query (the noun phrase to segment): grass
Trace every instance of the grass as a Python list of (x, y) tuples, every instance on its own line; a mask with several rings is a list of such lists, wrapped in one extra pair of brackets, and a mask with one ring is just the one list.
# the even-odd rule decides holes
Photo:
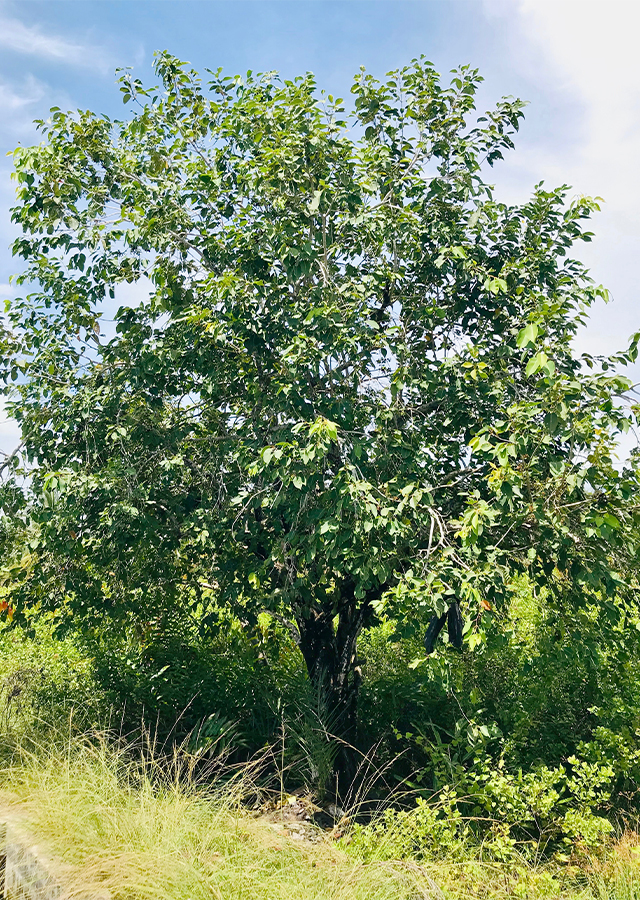
[(65, 750), (19, 751), (3, 769), (0, 802), (65, 870), (65, 884), (72, 896), (109, 896), (115, 900), (151, 900), (225, 900), (326, 900), (393, 900), (437, 896), (427, 874), (415, 865), (364, 864), (350, 858), (324, 837), (317, 843), (292, 840), (271, 825), (252, 816), (238, 803), (247, 786), (244, 777), (229, 780), (217, 791), (206, 790), (184, 778), (160, 778), (159, 763), (131, 755), (131, 748), (116, 751), (105, 740), (77, 740)]
[(243, 802), (251, 788), (248, 770), (229, 773), (212, 788), (198, 785), (178, 757), (168, 764), (137, 748), (119, 746), (95, 736), (70, 740), (62, 747), (15, 747), (1, 770), (0, 805), (60, 864), (69, 896), (137, 900), (336, 900), (452, 900), (463, 898), (583, 900), (640, 900), (640, 860), (637, 835), (627, 834), (598, 859), (582, 859), (579, 865), (548, 863), (537, 867), (515, 857), (502, 863), (470, 858), (459, 863), (443, 859), (423, 867), (409, 861), (364, 862), (345, 853), (329, 836), (320, 835), (317, 842), (293, 840), (277, 824), (252, 814)]

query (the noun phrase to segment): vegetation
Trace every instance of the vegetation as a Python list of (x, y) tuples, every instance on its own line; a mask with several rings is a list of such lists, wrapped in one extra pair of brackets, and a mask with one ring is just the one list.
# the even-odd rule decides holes
[[(91, 821), (71, 863), (107, 882), (106, 860), (123, 859), (126, 834), (132, 863), (114, 889), (124, 896), (295, 895), (294, 879), (305, 896), (499, 896), (636, 897), (633, 852), (640, 774), (640, 688), (634, 673), (639, 647), (637, 457), (620, 467), (615, 442), (637, 421), (631, 383), (619, 370), (637, 357), (638, 335), (614, 358), (578, 357), (572, 342), (592, 303), (608, 295), (569, 254), (597, 203), (538, 185), (528, 203), (511, 207), (496, 201), (485, 173), (512, 145), (524, 105), (510, 98), (474, 119), (478, 72), (463, 66), (446, 86), (423, 58), (379, 83), (362, 71), (353, 86), (354, 111), (319, 93), (311, 76), (284, 83), (271, 74), (231, 78), (212, 72), (206, 90), (196, 72), (164, 52), (156, 60), (161, 86), (146, 88), (125, 71), (119, 85), (135, 111), (122, 123), (88, 112), (53, 111), (40, 146), (15, 151), (20, 236), (13, 247), (30, 293), (9, 303), (0, 326), (0, 377), (24, 442), (2, 465), (0, 533), (0, 712), (9, 796), (58, 849), (47, 811), (68, 806), (68, 833)], [(260, 809), (265, 797), (310, 796), (338, 825), (339, 848), (282, 845), (246, 812), (247, 789)], [(142, 302), (112, 311), (122, 283), (138, 283)], [(119, 750), (121, 735), (146, 734), (148, 751)], [(160, 858), (157, 881), (146, 881), (149, 857)], [(40, 749), (62, 738), (67, 755)]]
[(188, 776), (189, 760), (175, 755), (171, 761), (154, 758), (147, 744), (115, 747), (102, 737), (77, 738), (58, 748), (36, 746), (15, 748), (11, 761), (3, 766), (0, 802), (22, 829), (35, 831), (43, 848), (57, 859), (57, 869), (71, 895), (123, 898), (227, 898), (349, 900), (372, 897), (376, 900), (413, 900), (417, 898), (556, 898), (562, 900), (635, 900), (640, 894), (638, 879), (638, 835), (630, 832), (598, 856), (567, 867), (557, 860), (544, 862), (510, 852), (497, 863), (489, 848), (445, 841), (434, 854), (426, 850), (434, 835), (423, 816), (423, 830), (413, 831), (414, 847), (422, 836), (428, 841), (419, 851), (419, 863), (401, 858), (407, 855), (408, 828), (388, 829), (375, 850), (362, 829), (344, 839), (344, 827), (323, 833), (313, 829), (302, 841), (299, 831), (288, 831), (279, 807), (269, 815), (255, 803), (250, 813), (246, 800), (257, 795), (248, 770), (229, 772), (223, 784), (199, 786)]
[(398, 868), (362, 865), (327, 845), (300, 844), (283, 835), (283, 829), (255, 821), (238, 807), (243, 784), (230, 785), (225, 792), (207, 793), (185, 783), (184, 778), (168, 782), (166, 770), (157, 771), (152, 763), (131, 763), (131, 754), (118, 754), (102, 745), (79, 744), (67, 754), (39, 752), (37, 758), (26, 757), (3, 772), (4, 788), (13, 789), (10, 797), (14, 814), (32, 826), (64, 863), (65, 882), (76, 895), (103, 896), (106, 889), (113, 898), (222, 898), (265, 898), (276, 900), (327, 898), (397, 900), (411, 895), (411, 887), (420, 880), (418, 873)]

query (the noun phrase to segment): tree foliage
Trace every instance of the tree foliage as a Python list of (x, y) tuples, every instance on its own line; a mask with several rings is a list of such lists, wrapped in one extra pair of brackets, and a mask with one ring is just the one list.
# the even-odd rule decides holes
[[(3, 372), (31, 465), (27, 553), (13, 567), (12, 601), (18, 618), (34, 603), (83, 619), (172, 616), (197, 608), (203, 630), (213, 627), (220, 607), (231, 608), (249, 630), (266, 610), (296, 637), (312, 680), (328, 694), (336, 730), (351, 738), (360, 673), (355, 642), (362, 628), (384, 614), (404, 633), (419, 629), (460, 601), (469, 644), (479, 641), (482, 617), (500, 609), (513, 573), (523, 571), (561, 604), (581, 604), (586, 591), (612, 597), (636, 551), (635, 472), (612, 463), (616, 437), (633, 419), (622, 401), (631, 384), (614, 367), (635, 360), (637, 339), (612, 361), (577, 357), (572, 342), (592, 303), (607, 294), (568, 253), (575, 242), (592, 237), (583, 229), (597, 202), (539, 185), (522, 206), (497, 202), (484, 174), (513, 144), (524, 104), (508, 98), (476, 118), (477, 70), (462, 66), (445, 85), (427, 60), (418, 59), (380, 82), (361, 70), (352, 86), (353, 112), (338, 99), (318, 93), (312, 75), (282, 82), (273, 73), (232, 78), (210, 71), (205, 84), (187, 66), (165, 52), (156, 59), (160, 86), (147, 88), (125, 71), (119, 78), (124, 101), (135, 109), (123, 122), (86, 111), (52, 111), (39, 146), (14, 151), (19, 200), (12, 217), (24, 229), (13, 250), (25, 264), (18, 281), (32, 291), (6, 308)], [(116, 311), (115, 330), (105, 321), (122, 284), (139, 284), (140, 303)]]

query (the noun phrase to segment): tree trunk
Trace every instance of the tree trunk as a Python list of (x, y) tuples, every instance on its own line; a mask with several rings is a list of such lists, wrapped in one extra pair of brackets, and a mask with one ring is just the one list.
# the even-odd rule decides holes
[(325, 720), (322, 724), (328, 734), (338, 742), (335, 758), (332, 789), (339, 795), (345, 796), (357, 773), (357, 758), (356, 751), (358, 698), (361, 681), (361, 672), (357, 655), (357, 641), (366, 617), (371, 615), (368, 600), (356, 600), (351, 587), (347, 585), (343, 590), (337, 614), (337, 628), (335, 610), (311, 609), (308, 616), (299, 618), (300, 647), (312, 685), (317, 692)]

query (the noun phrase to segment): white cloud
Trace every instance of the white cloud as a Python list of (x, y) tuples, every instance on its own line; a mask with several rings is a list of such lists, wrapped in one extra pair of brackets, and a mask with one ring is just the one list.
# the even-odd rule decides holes
[[(576, 250), (590, 267), (594, 278), (609, 287), (615, 301), (608, 307), (593, 308), (590, 324), (580, 338), (579, 349), (595, 353), (610, 353), (624, 346), (631, 333), (640, 330), (640, 298), (637, 287), (636, 260), (640, 255), (640, 56), (637, 51), (637, 32), (640, 21), (640, 4), (597, 0), (520, 0), (516, 3), (500, 0), (484, 0), (487, 15), (505, 20), (514, 52), (510, 64), (535, 86), (536, 95), (546, 97), (548, 104), (538, 122), (548, 113), (549, 121), (533, 138), (525, 125), (515, 153), (508, 156), (504, 168), (505, 185), (512, 199), (523, 200), (534, 182), (543, 179), (547, 185), (572, 184), (575, 193), (604, 197), (603, 211), (593, 219), (594, 243)], [(571, 111), (573, 129), (570, 133), (557, 117), (559, 108)]]
[(21, 439), (20, 429), (15, 420), (8, 418), (6, 413), (4, 400), (0, 396), (0, 464), (1, 464), (5, 454), (11, 453), (18, 445)]
[(535, 0), (520, 0), (520, 16), (524, 31), (543, 53), (553, 68), (545, 74), (548, 81), (555, 81), (558, 89), (572, 92), (584, 107), (584, 142), (581, 151), (570, 167), (586, 182), (585, 189), (605, 196), (610, 208), (623, 216), (628, 225), (640, 228), (640, 211), (637, 201), (640, 196), (640, 182), (637, 176), (638, 154), (640, 147), (640, 56), (637, 51), (637, 28), (640, 23), (640, 5), (628, 3), (558, 0), (552, 3)]
[(103, 72), (109, 71), (115, 64), (110, 55), (102, 48), (95, 45), (79, 43), (58, 35), (47, 33), (36, 27), (26, 25), (18, 19), (1, 16), (0, 21), (0, 46), (8, 50), (38, 57), (40, 59), (63, 63), (69, 65), (93, 69)]
[[(601, 196), (605, 201), (602, 212), (593, 218), (594, 243), (574, 249), (591, 269), (592, 276), (612, 290), (613, 303), (592, 308), (588, 326), (578, 335), (577, 350), (594, 354), (609, 353), (624, 347), (630, 335), (640, 330), (640, 294), (636, 272), (640, 251), (640, 57), (637, 50), (640, 4), (614, 0), (484, 0), (485, 13), (506, 22), (513, 51), (511, 64), (547, 101), (547, 122), (532, 139), (524, 128), (516, 152), (508, 157), (505, 165), (506, 185), (513, 200), (523, 200), (534, 181), (544, 179), (548, 185), (571, 184), (577, 193)], [(637, 442), (631, 434), (619, 443), (622, 456)], [(558, 118), (558, 109), (570, 111), (571, 127)], [(640, 363), (624, 373), (640, 382)]]
[(28, 75), (20, 84), (12, 84), (0, 80), (0, 116), (2, 116), (2, 125), (1, 130), (3, 143), (5, 139), (13, 140), (17, 138), (31, 136), (35, 137), (33, 119), (37, 112), (37, 105), (47, 94), (47, 87), (32, 75)]

